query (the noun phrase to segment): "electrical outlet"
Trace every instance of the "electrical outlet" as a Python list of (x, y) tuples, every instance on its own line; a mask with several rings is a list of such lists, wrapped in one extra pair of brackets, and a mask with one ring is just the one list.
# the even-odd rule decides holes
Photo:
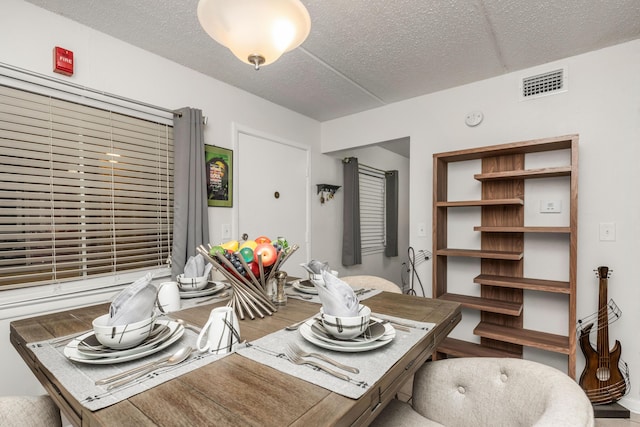
[(231, 237), (231, 228), (230, 224), (222, 224), (222, 240), (229, 240)]
[(540, 213), (560, 213), (562, 209), (562, 204), (561, 200), (541, 200), (540, 203)]
[(616, 230), (615, 223), (599, 223), (599, 229), (600, 241), (616, 241)]

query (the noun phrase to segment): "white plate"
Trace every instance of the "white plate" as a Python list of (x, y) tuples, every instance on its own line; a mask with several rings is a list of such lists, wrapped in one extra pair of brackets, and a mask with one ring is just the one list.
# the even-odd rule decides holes
[(211, 281), (201, 290), (189, 291), (179, 291), (181, 299), (193, 298), (212, 295), (220, 291), (225, 288), (225, 284), (221, 282)]
[[(118, 350), (105, 347), (97, 340), (94, 333), (90, 333), (83, 335), (84, 338), (78, 340), (76, 347), (77, 351), (84, 357), (89, 358), (119, 357), (137, 353), (156, 346), (162, 343), (171, 337), (176, 328), (171, 328), (166, 321), (155, 321), (154, 329), (161, 327), (165, 329), (159, 331), (150, 339), (148, 338), (138, 345), (132, 348)], [(86, 340), (89, 344), (84, 348), (82, 344)], [(97, 348), (93, 350), (94, 344)]]
[(113, 354), (99, 358), (87, 357), (77, 351), (77, 344), (91, 334), (94, 332), (89, 332), (72, 340), (64, 349), (64, 355), (70, 360), (82, 363), (91, 364), (111, 364), (125, 362), (138, 359), (160, 351), (172, 344), (176, 341), (181, 338), (184, 332), (184, 327), (177, 322), (165, 320), (157, 320), (158, 323), (164, 323), (171, 328), (172, 332), (168, 339), (156, 347), (141, 349), (137, 347), (131, 349), (123, 350), (127, 354), (113, 357)]
[(396, 332), (392, 325), (388, 323), (384, 324), (385, 332), (382, 337), (375, 341), (347, 347), (342, 345), (338, 345), (321, 340), (315, 337), (311, 331), (311, 326), (315, 320), (311, 319), (301, 325), (299, 329), (299, 332), (305, 340), (319, 347), (340, 352), (360, 352), (369, 351), (383, 346), (388, 344), (395, 338)]
[(376, 319), (370, 319), (370, 326), (372, 334), (370, 337), (366, 338), (362, 335), (351, 339), (344, 340), (338, 339), (332, 336), (324, 329), (320, 320), (315, 320), (311, 325), (311, 333), (316, 338), (329, 343), (346, 347), (359, 346), (381, 339), (383, 335), (387, 332), (386, 329), (382, 323)]
[[(304, 293), (316, 295), (319, 293), (314, 285), (310, 286), (306, 286), (301, 284), (300, 281), (296, 281), (292, 283), (292, 287), (298, 291)], [(305, 281), (311, 284), (311, 282), (307, 280)]]

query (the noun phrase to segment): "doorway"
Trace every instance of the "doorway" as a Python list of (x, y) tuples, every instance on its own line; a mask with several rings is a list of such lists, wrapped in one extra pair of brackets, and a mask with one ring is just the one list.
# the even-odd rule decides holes
[(310, 225), (310, 192), (309, 188), (310, 148), (302, 145), (239, 127), (234, 133), (237, 156), (235, 179), (237, 186), (237, 234), (241, 239), (246, 234), (251, 241), (259, 236), (266, 236), (273, 240), (278, 237), (285, 237), (290, 244), (296, 244), (300, 247), (287, 261), (283, 268), (290, 276), (303, 277), (304, 271), (299, 264), (308, 262)]

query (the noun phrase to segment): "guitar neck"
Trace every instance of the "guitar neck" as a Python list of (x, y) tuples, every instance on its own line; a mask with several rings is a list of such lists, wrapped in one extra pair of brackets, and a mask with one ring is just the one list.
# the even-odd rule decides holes
[(602, 357), (606, 357), (609, 353), (608, 320), (608, 291), (607, 293), (609, 271), (607, 267), (598, 267), (599, 283), (599, 301), (597, 342), (598, 352)]

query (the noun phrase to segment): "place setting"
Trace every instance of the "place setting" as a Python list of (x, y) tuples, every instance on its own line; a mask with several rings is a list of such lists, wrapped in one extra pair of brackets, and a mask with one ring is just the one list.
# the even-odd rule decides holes
[(194, 256), (190, 256), (186, 263), (182, 274), (178, 274), (176, 278), (180, 299), (188, 299), (209, 296), (219, 293), (226, 288), (226, 284), (220, 281), (211, 280), (210, 275), (213, 265), (207, 262), (200, 253)]
[(249, 343), (246, 347), (238, 350), (238, 354), (350, 398), (358, 398), (402, 357), (416, 343), (434, 327), (431, 323), (404, 320), (406, 326), (394, 325), (392, 316), (377, 317), (367, 305), (363, 304), (350, 286), (326, 269), (312, 279), (321, 304), (317, 314), (309, 318)]
[(108, 312), (93, 319), (91, 330), (66, 338), (32, 343), (28, 345), (39, 359), (86, 408), (95, 410), (105, 407), (219, 359), (235, 351), (240, 342), (240, 331), (232, 307), (214, 307), (204, 328), (196, 328), (182, 320), (169, 318), (166, 314), (181, 308), (176, 286), (163, 286), (166, 282), (156, 285), (152, 283), (152, 274), (147, 274), (118, 293), (111, 302)]
[[(376, 349), (390, 343), (396, 337), (396, 330), (392, 324), (373, 317), (369, 316), (369, 320), (363, 332), (356, 336), (347, 338), (338, 334), (333, 334), (337, 329), (337, 325), (329, 322), (323, 322), (323, 318), (317, 318), (311, 319), (303, 323), (299, 328), (300, 335), (307, 341), (316, 346), (330, 350), (342, 352), (362, 352)], [(370, 309), (365, 308), (370, 314)]]
[[(299, 264), (308, 272), (308, 279), (298, 279), (293, 281), (289, 284), (291, 291), (287, 294), (293, 297), (318, 303), (322, 302), (319, 296), (318, 288), (315, 283), (323, 284), (322, 270), (328, 268), (328, 264), (316, 260), (312, 260), (308, 263)], [(353, 289), (355, 295), (362, 300), (380, 293), (382, 291), (371, 288), (360, 288), (358, 289)], [(327, 270), (333, 276), (338, 277), (338, 272), (334, 270)]]
[(168, 299), (163, 309), (159, 299), (160, 293), (165, 286), (161, 285), (159, 289), (151, 283), (152, 274), (148, 274), (133, 283), (116, 295), (109, 308), (109, 312), (92, 320), (92, 330), (71, 339), (64, 348), (63, 355), (73, 362), (89, 364), (110, 364), (121, 363), (145, 357), (163, 350), (181, 338), (185, 330), (183, 325), (170, 319), (159, 319), (156, 309), (161, 311), (179, 308)]
[(315, 274), (312, 279), (322, 305), (320, 309), (319, 315), (299, 326), (299, 334), (307, 341), (319, 347), (340, 352), (360, 352), (373, 350), (388, 344), (395, 338), (396, 332), (394, 326), (388, 322), (384, 323), (380, 320), (371, 316), (371, 310), (368, 306), (361, 304), (358, 295), (351, 287), (326, 269), (319, 274)]

